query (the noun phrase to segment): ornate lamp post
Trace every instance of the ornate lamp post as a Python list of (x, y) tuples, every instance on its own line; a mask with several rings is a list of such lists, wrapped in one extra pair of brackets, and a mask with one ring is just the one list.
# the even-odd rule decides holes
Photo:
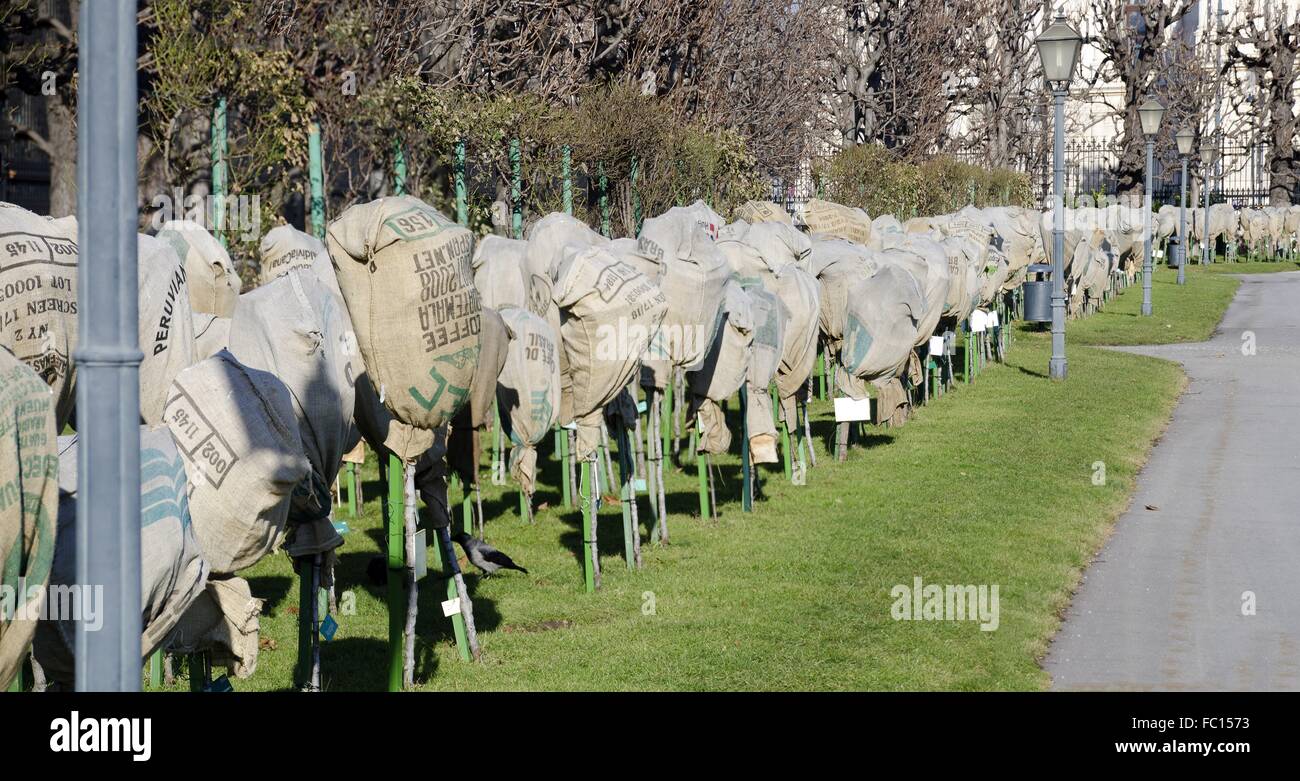
[(1152, 302), (1151, 298), (1153, 269), (1152, 268), (1152, 186), (1154, 141), (1166, 108), (1158, 100), (1148, 97), (1138, 109), (1142, 131), (1146, 138), (1146, 161), (1144, 199), (1144, 251), (1143, 274), (1143, 300), (1141, 310), (1143, 316), (1152, 316)]
[(1179, 250), (1177, 284), (1181, 285), (1185, 284), (1185, 268), (1187, 261), (1186, 243), (1188, 239), (1186, 221), (1188, 157), (1191, 153), (1195, 134), (1190, 128), (1184, 127), (1175, 136), (1176, 142), (1182, 165), (1180, 180)]
[(1062, 381), (1067, 376), (1067, 362), (1065, 354), (1064, 227), (1064, 203), (1063, 199), (1064, 177), (1063, 154), (1065, 113), (1064, 104), (1082, 42), (1080, 34), (1068, 24), (1064, 16), (1058, 14), (1051, 25), (1035, 40), (1045, 80), (1053, 93), (1055, 110), (1054, 123), (1053, 251), (1052, 296), (1052, 353), (1049, 363), (1049, 377)]

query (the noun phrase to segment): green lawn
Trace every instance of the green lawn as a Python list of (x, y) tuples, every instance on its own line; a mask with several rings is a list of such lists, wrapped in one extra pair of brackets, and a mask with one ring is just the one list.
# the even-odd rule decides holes
[(1292, 261), (1258, 261), (1229, 263), (1220, 261), (1206, 267), (1190, 266), (1188, 268), (1197, 268), (1213, 274), (1246, 274), (1273, 273), (1300, 270), (1300, 262)]
[[(1067, 323), (1067, 345), (1129, 345), (1203, 341), (1211, 335), (1240, 284), (1238, 280), (1210, 269), (1219, 269), (1218, 264), (1207, 267), (1188, 265), (1185, 285), (1176, 285), (1177, 271), (1161, 266), (1156, 269), (1152, 284), (1153, 315), (1145, 318), (1140, 314), (1143, 292), (1140, 282), (1128, 287), (1096, 314)], [(1280, 266), (1284, 263), (1264, 264), (1229, 264), (1235, 267)]]
[[(484, 656), (480, 663), (461, 663), (437, 601), (446, 587), (433, 575), (422, 583), (416, 678), (423, 689), (1039, 689), (1048, 682), (1038, 664), (1082, 569), (1127, 501), (1137, 469), (1167, 419), (1182, 382), (1180, 369), (1170, 363), (1093, 348), (1072, 347), (1068, 383), (1045, 379), (1049, 351), (1046, 334), (1020, 333), (1005, 366), (996, 366), (923, 409), (903, 428), (877, 430), (842, 463), (832, 463), (823, 445), (833, 426), (829, 402), (813, 407), (818, 463), (805, 487), (791, 486), (766, 468), (765, 498), (750, 515), (740, 511), (738, 457), (725, 458), (718, 487), (722, 518), (711, 524), (698, 520), (694, 468), (670, 476), (671, 546), (645, 546), (645, 569), (632, 573), (624, 567), (618, 508), (609, 504), (600, 517), (605, 586), (596, 594), (583, 594), (578, 554), (578, 515), (557, 508), (556, 463), (543, 456), (545, 485), (535, 526), (521, 524), (514, 494), (488, 488), (488, 538), (531, 571), (469, 579)], [(339, 616), (340, 630), (322, 652), (325, 687), (332, 690), (383, 690), (386, 679), (386, 616), (382, 592), (365, 584), (365, 566), (380, 538), (377, 473), (373, 461), (365, 469), (367, 503), (341, 553), (339, 588), (355, 596), (356, 614)], [(266, 604), (262, 623), (263, 649), (255, 677), (234, 683), (238, 690), (286, 689), (291, 683), (296, 643), (296, 580), (285, 556), (275, 554), (245, 574)], [(892, 621), (890, 589), (918, 576), (930, 584), (999, 585), (1000, 627), (985, 633), (974, 623)], [(1105, 463), (1106, 484), (1092, 484), (1097, 461)]]

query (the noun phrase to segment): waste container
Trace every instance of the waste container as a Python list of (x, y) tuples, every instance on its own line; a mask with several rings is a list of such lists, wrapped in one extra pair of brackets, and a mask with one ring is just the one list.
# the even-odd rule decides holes
[(1168, 267), (1172, 268), (1176, 268), (1181, 265), (1183, 256), (1180, 245), (1180, 240), (1177, 234), (1169, 237), (1166, 243), (1166, 251), (1167, 255), (1166, 260)]
[(1035, 322), (1040, 323), (1051, 322), (1052, 317), (1051, 304), (1052, 283), (1051, 276), (1053, 269), (1050, 264), (1032, 264), (1028, 266), (1026, 280), (1023, 284), (1024, 298), (1024, 319), (1028, 322)]

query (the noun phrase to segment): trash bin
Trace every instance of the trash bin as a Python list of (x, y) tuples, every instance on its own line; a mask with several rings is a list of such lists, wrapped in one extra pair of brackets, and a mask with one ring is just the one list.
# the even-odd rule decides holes
[(1183, 254), (1180, 247), (1180, 238), (1176, 235), (1171, 235), (1166, 243), (1166, 250), (1167, 256), (1166, 261), (1169, 268), (1176, 268), (1180, 266), (1182, 262)]
[(1052, 317), (1051, 302), (1052, 286), (1051, 275), (1053, 270), (1051, 264), (1032, 264), (1028, 266), (1026, 280), (1023, 284), (1024, 296), (1024, 319), (1028, 322), (1046, 323), (1051, 321)]

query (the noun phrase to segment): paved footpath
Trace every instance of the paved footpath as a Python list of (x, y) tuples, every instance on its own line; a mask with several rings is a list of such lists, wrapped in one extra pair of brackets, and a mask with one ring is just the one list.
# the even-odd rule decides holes
[[(1209, 342), (1123, 349), (1182, 362), (1191, 382), (1141, 474), (1133, 500), (1095, 562), (1089, 568), (1044, 663), (1056, 689), (1177, 690), (1300, 690), (1300, 272), (1246, 276), (1218, 331)], [(1256, 354), (1244, 356), (1242, 346), (1253, 333)], [(1253, 592), (1255, 615), (1243, 615), (1249, 596)]]

